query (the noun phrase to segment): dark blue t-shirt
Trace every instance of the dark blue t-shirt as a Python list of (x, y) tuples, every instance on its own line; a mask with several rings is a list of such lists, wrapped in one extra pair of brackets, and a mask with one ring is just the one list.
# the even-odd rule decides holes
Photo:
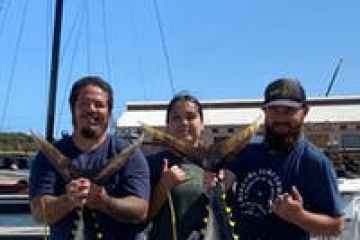
[(328, 159), (313, 145), (304, 139), (301, 138), (290, 153), (283, 153), (272, 150), (266, 143), (251, 144), (238, 155), (235, 160), (231, 161), (226, 167), (236, 175), (236, 180), (232, 187), (231, 196), (231, 200), (236, 224), (235, 229), (242, 240), (252, 240), (256, 239), (263, 240), (298, 240), (309, 239), (309, 233), (294, 225), (284, 221), (271, 212), (269, 206), (269, 200), (275, 199), (277, 195), (287, 192), (291, 192), (291, 187), (295, 185), (302, 197), (304, 202), (304, 208), (311, 212), (325, 214), (332, 216), (342, 216), (342, 201), (338, 190), (335, 173)]
[[(150, 192), (149, 175), (149, 169), (142, 152), (137, 149), (124, 166), (115, 174), (110, 179), (105, 185), (106, 190), (108, 194), (114, 197), (124, 197), (129, 195), (133, 195), (148, 200)], [(67, 136), (55, 144), (58, 149), (71, 160), (74, 166), (87, 176), (93, 176), (100, 171), (114, 154), (122, 151), (128, 144), (123, 140), (114, 136), (109, 136), (105, 142), (95, 150), (85, 153), (76, 147), (71, 137)], [(115, 239), (134, 240), (140, 231), (137, 225), (118, 222), (107, 215), (101, 212), (85, 209), (84, 211), (85, 231), (86, 239), (94, 239), (96, 235), (101, 234), (103, 239), (110, 240)], [(35, 158), (32, 164), (30, 176), (30, 198), (46, 194), (57, 196), (61, 195), (65, 193), (65, 182), (42, 153), (39, 153)], [(67, 216), (55, 224), (51, 225), (51, 235), (50, 239), (73, 239), (72, 232), (74, 226), (74, 222), (79, 218), (76, 209)]]

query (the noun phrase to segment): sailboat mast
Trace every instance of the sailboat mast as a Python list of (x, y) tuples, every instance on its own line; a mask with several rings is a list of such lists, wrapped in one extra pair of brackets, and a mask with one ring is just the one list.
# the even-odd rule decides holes
[(56, 107), (56, 101), (57, 85), (58, 77), (59, 59), (59, 55), (61, 43), (61, 30), (62, 26), (63, 4), (63, 0), (56, 0), (55, 13), (54, 20), (55, 18), (54, 25), (53, 39), (52, 48), (52, 53), (50, 83), (49, 88), (48, 107), (47, 116), (46, 135), (46, 139), (50, 142), (54, 142), (54, 126)]
[(332, 78), (328, 86), (325, 96), (328, 97), (328, 94), (329, 96), (331, 90), (332, 90), (333, 85), (337, 76), (343, 61), (343, 60), (341, 57), (336, 67), (332, 76)]

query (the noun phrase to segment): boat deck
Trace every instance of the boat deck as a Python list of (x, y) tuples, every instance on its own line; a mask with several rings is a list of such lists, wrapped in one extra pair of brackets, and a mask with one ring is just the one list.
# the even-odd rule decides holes
[(0, 182), (14, 182), (25, 179), (28, 179), (29, 175), (29, 170), (27, 169), (14, 170), (4, 169), (0, 169)]

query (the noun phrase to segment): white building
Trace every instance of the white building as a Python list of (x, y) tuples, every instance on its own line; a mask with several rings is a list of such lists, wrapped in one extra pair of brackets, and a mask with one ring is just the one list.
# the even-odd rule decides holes
[[(305, 123), (305, 133), (308, 138), (320, 147), (325, 147), (330, 144), (336, 144), (345, 148), (360, 148), (360, 96), (341, 96), (337, 97), (327, 97), (311, 98), (307, 101), (310, 106), (310, 110)], [(255, 100), (227, 100), (205, 101), (201, 101), (204, 112), (204, 120), (208, 135), (215, 141), (228, 137), (236, 130), (249, 124), (262, 114), (261, 106), (262, 100), (259, 99)], [(128, 102), (126, 110), (117, 122), (118, 133), (124, 137), (136, 137), (141, 130), (140, 123), (142, 122), (155, 127), (164, 127), (167, 102)]]

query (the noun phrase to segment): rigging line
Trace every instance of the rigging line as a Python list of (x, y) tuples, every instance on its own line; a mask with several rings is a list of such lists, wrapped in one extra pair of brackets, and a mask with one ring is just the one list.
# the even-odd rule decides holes
[(106, 10), (105, 0), (103, 0), (101, 1), (102, 7), (102, 17), (103, 31), (105, 47), (105, 58), (108, 75), (108, 81), (111, 82), (112, 78), (112, 76), (110, 58), (108, 34), (107, 24), (106, 17), (105, 8)]
[(61, 103), (60, 109), (58, 117), (57, 131), (56, 131), (58, 136), (59, 135), (61, 127), (61, 123), (64, 110), (64, 108), (66, 101), (67, 91), (70, 85), (71, 79), (72, 79), (71, 76), (73, 72), (73, 67), (76, 55), (76, 54), (78, 51), (81, 33), (81, 29), (83, 25), (84, 21), (84, 16), (83, 11), (80, 12), (82, 12), (80, 21), (79, 26), (77, 30), (77, 35), (75, 39), (74, 50), (73, 48), (70, 64), (70, 68), (68, 74), (67, 81), (65, 85), (65, 89)]
[(91, 66), (90, 57), (90, 52), (91, 38), (89, 22), (90, 18), (89, 19), (90, 15), (89, 1), (87, 0), (85, 0), (86, 18), (86, 47), (87, 65), (87, 72), (90, 73)]
[(175, 91), (174, 82), (171, 64), (170, 57), (168, 53), (167, 44), (166, 45), (165, 35), (163, 29), (163, 24), (161, 18), (159, 9), (158, 5), (157, 0), (153, 0), (153, 4), (154, 6), (157, 23), (160, 35), (161, 42), (162, 46), (162, 50), (166, 61), (167, 72), (170, 83), (172, 94), (175, 94)]
[[(0, 23), (0, 40), (1, 38), (3, 30), (4, 32), (5, 24), (9, 10), (11, 1), (10, 3), (10, 0), (8, 5), (4, 4), (5, 1), (3, 0), (2, 3), (2, 5), (0, 9), (0, 14), (4, 12), (2, 20)], [(3, 73), (3, 71), (0, 70), (0, 74), (4, 74)], [(1, 75), (0, 76), (0, 81), (1, 79)]]
[(135, 22), (136, 17), (135, 16), (135, 11), (133, 7), (131, 10), (131, 14), (129, 15), (132, 15), (131, 22), (133, 26), (134, 31), (134, 40), (133, 42), (134, 48), (138, 49), (140, 53), (138, 55), (137, 60), (138, 64), (139, 74), (140, 83), (144, 83), (142, 84), (143, 88), (143, 99), (145, 100), (149, 98), (147, 98), (146, 87), (146, 83), (144, 75), (143, 66), (143, 59), (141, 53), (141, 52), (139, 49), (139, 45), (137, 44), (141, 38), (141, 35), (139, 38), (139, 32), (137, 28), (137, 24)]
[(15, 72), (15, 68), (17, 64), (18, 55), (20, 47), (21, 40), (23, 35), (25, 22), (27, 13), (28, 5), (29, 1), (25, 1), (24, 7), (22, 13), (22, 20), (21, 20), (19, 32), (15, 47), (15, 54), (12, 62), (11, 69), (8, 86), (7, 87), (5, 101), (2, 115), (0, 123), (0, 131), (4, 130), (5, 120), (6, 116), (10, 98), (12, 88)]
[[(50, 64), (50, 46), (51, 30), (52, 30), (51, 26), (53, 26), (53, 12), (52, 1), (47, 1), (47, 11), (45, 23), (45, 62), (44, 75), (45, 85), (44, 83), (45, 91), (44, 91), (47, 97), (49, 88), (48, 83), (48, 79), (50, 78), (49, 74)], [(44, 116), (46, 116), (47, 112), (47, 110), (45, 106), (44, 109)]]
[(60, 62), (60, 66), (62, 65), (63, 61), (62, 61), (64, 58), (69, 47), (69, 46), (74, 34), (75, 28), (79, 19), (82, 14), (80, 13), (84, 12), (82, 10), (81, 4), (77, 13), (71, 26), (69, 35), (68, 36), (64, 42), (63, 49), (62, 54), (61, 52)]
[[(0, 38), (4, 30), (5, 26), (5, 24), (8, 14), (11, 3), (11, 0), (10, 2), (9, 0), (7, 5), (4, 4), (4, 8), (3, 6), (0, 10), (0, 14), (2, 12), (4, 13), (3, 16), (2, 20), (0, 24)], [(4, 0), (2, 1), (5, 2)]]

